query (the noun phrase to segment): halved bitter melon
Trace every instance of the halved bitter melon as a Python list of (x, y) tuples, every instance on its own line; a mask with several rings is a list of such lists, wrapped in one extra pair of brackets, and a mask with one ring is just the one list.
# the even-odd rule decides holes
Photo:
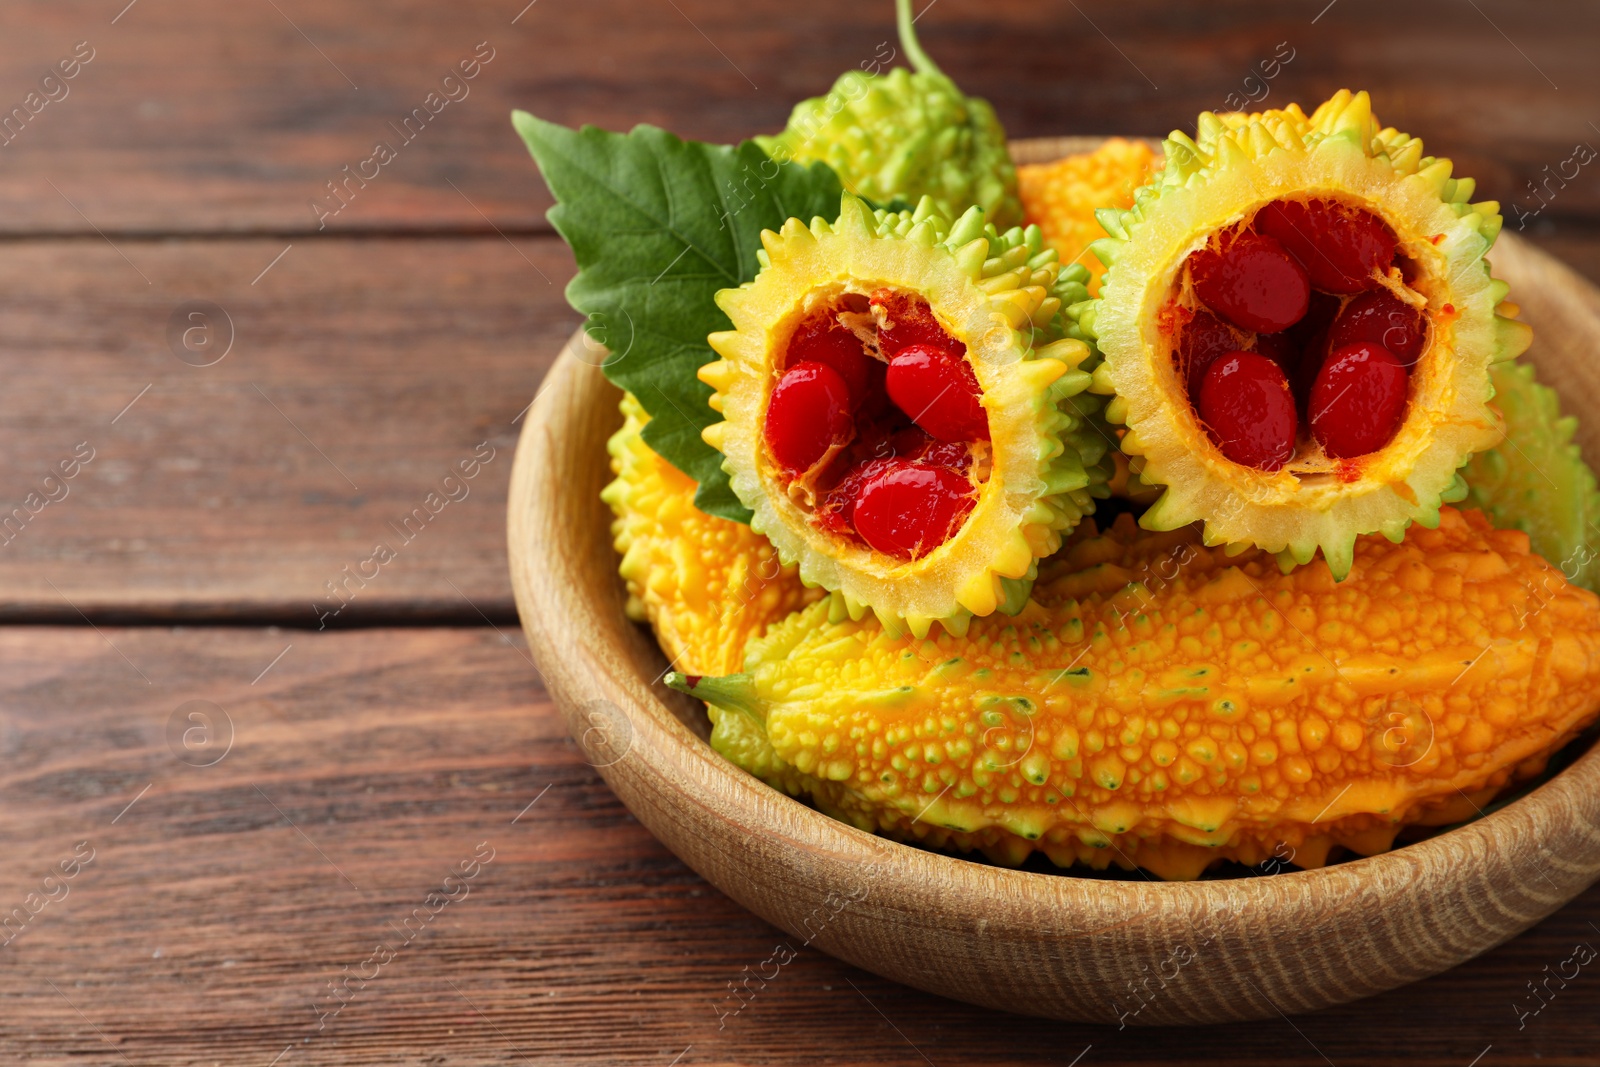
[(1497, 203), (1471, 203), (1472, 180), (1451, 178), (1451, 162), (1424, 155), (1420, 140), (1377, 124), (1366, 93), (1339, 92), (1307, 118), (1296, 105), (1255, 115), (1202, 113), (1194, 139), (1175, 131), (1166, 142), (1166, 166), (1160, 178), (1137, 193), (1132, 209), (1102, 215), (1109, 236), (1092, 247), (1108, 267), (1099, 298), (1071, 311), (1105, 355), (1093, 389), (1115, 395), (1106, 415), (1128, 427), (1121, 444), (1142, 480), (1167, 489), (1140, 521), (1159, 531), (1202, 521), (1207, 544), (1254, 545), (1278, 554), (1282, 566), (1307, 562), (1320, 550), (1337, 578), (1348, 573), (1356, 536), (1376, 531), (1398, 541), (1411, 523), (1435, 524), (1441, 503), (1460, 500), (1466, 489), (1456, 469), (1501, 438), (1489, 368), (1524, 351), (1532, 335), (1526, 326), (1498, 312), (1508, 287), (1492, 278), (1484, 258), (1501, 226)]
[(934, 622), (961, 633), (971, 617), (1022, 608), (1039, 558), (1050, 555), (1105, 488), (1109, 440), (1088, 420), (1099, 401), (1086, 395), (1091, 348), (1068, 333), (1060, 308), (1086, 297), (1082, 267), (1064, 270), (1035, 227), (998, 232), (975, 207), (951, 223), (926, 197), (915, 212), (875, 212), (846, 194), (837, 222), (793, 220), (764, 236), (763, 268), (754, 281), (717, 295), (735, 328), (709, 338), (722, 359), (700, 369), (724, 418), (703, 436), (724, 454), (733, 489), (786, 563), (797, 563), (802, 580), (837, 593), (835, 611), (859, 619), (869, 607), (890, 628), (925, 635)]

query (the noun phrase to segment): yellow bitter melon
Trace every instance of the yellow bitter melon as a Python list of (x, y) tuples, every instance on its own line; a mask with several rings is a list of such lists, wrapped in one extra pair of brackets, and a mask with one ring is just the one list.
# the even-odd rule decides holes
[(1088, 251), (1092, 242), (1108, 236), (1096, 217), (1099, 210), (1131, 208), (1135, 191), (1147, 183), (1162, 161), (1145, 142), (1113, 138), (1092, 152), (1071, 155), (1049, 163), (1020, 165), (1017, 169), (1019, 195), (1027, 221), (1039, 225), (1047, 244), (1056, 249), (1064, 263), (1084, 263), (1090, 271), (1090, 294), (1097, 294), (1104, 265)]
[(1083, 532), (1041, 573), (1034, 603), (1018, 617), (975, 620), (965, 636), (892, 637), (870, 620), (829, 622), (827, 605), (815, 605), (779, 623), (750, 647), (743, 673), (722, 678), (670, 680), (723, 710), (714, 745), (764, 778), (863, 828), (932, 845), (982, 850), (998, 862), (1019, 863), (1036, 848), (1059, 864), (1138, 866), (1170, 878), (1190, 878), (1224, 857), (1253, 865), (1275, 857), (1306, 867), (1321, 866), (1334, 844), (1365, 854), (1386, 849), (1404, 824), (1441, 824), (1469, 816), (1509, 782), (1529, 775), (1600, 711), (1600, 597), (1572, 586), (1529, 549), (1526, 534), (1494, 530), (1480, 513), (1444, 508), (1437, 529), (1413, 527), (1400, 545), (1372, 535), (1358, 539), (1349, 576), (1339, 584), (1322, 561), (1282, 575), (1271, 556), (1252, 549), (1234, 558), (1200, 544), (1193, 530), (1139, 535), (1126, 515), (1106, 534)]
[(650, 622), (668, 659), (688, 672), (723, 673), (741, 665), (747, 640), (771, 623), (818, 599), (822, 593), (805, 588), (792, 567), (782, 566), (770, 544), (746, 525), (707, 515), (694, 507), (695, 482), (659, 457), (641, 438), (640, 431), (649, 418), (632, 394), (623, 394), (624, 425), (607, 441), (615, 478), (601, 494), (616, 516), (611, 527), (629, 597), (626, 610), (632, 619)]

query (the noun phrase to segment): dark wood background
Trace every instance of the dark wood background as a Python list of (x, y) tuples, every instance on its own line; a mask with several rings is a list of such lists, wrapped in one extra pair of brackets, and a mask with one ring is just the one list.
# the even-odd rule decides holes
[[(790, 108), (893, 37), (890, 3), (760, 0), (324, 1), (16, 0), (0, 16), (0, 115), (84, 40), (95, 56), (0, 154), (0, 513), (19, 505), (82, 442), (95, 457), (0, 553), (0, 911), (39, 909), (0, 951), (0, 1060), (33, 1064), (800, 1064), (1411, 1063), (1421, 1065), (1600, 1063), (1600, 975), (1586, 970), (1532, 1016), (1530, 992), (1583, 942), (1600, 945), (1600, 889), (1512, 943), (1435, 980), (1340, 1010), (1240, 1027), (1148, 1033), (997, 1017), (896, 986), (807, 950), (719, 1029), (727, 986), (790, 938), (733, 906), (656, 844), (623, 810), (557, 724), (516, 628), (503, 545), (505, 490), (520, 414), (576, 318), (560, 296), (574, 266), (543, 218), (549, 199), (507, 120), (513, 105), (568, 123), (658, 123), (690, 136), (724, 141), (780, 126)], [(992, 100), (1012, 135), (1162, 133), (1225, 101), (1282, 41), (1295, 50), (1266, 103), (1313, 102), (1342, 85), (1373, 90), (1383, 120), (1426, 136), (1536, 241), (1600, 281), (1600, 165), (1538, 199), (1529, 191), (1583, 144), (1600, 146), (1600, 8), (1580, 2), (1307, 0), (1202, 5), (940, 0), (919, 23), (926, 47), (963, 86)], [(495, 52), (462, 101), (450, 105), (321, 231), (310, 204), (483, 41)], [(317, 629), (326, 584), (357, 563), (484, 441), (495, 458), (325, 629)], [(494, 855), (429, 925), (374, 971), (368, 959), (460, 864)], [(220, 306), (211, 367), (177, 359), (168, 325), (198, 300)], [(45, 881), (75, 850), (94, 856), (69, 882)], [(214, 734), (179, 737), (195, 707), (208, 709)]]

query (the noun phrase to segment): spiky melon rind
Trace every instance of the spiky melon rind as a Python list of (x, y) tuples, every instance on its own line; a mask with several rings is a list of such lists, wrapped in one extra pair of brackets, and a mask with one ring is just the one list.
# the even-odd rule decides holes
[(1600, 556), (1595, 547), (1600, 541), (1600, 494), (1594, 472), (1585, 462), (1574, 438), (1578, 421), (1571, 415), (1562, 416), (1557, 392), (1538, 382), (1532, 364), (1518, 362), (1498, 365), (1493, 369), (1497, 405), (1505, 418), (1507, 437), (1500, 446), (1475, 456), (1463, 472), (1468, 488), (1467, 505), (1482, 508), (1498, 526), (1520, 529), (1529, 535), (1533, 548), (1579, 586), (1600, 592)]
[[(1064, 270), (1035, 227), (998, 232), (975, 207), (952, 223), (926, 197), (915, 212), (870, 212), (860, 200), (846, 194), (837, 222), (791, 220), (777, 233), (764, 233), (763, 269), (753, 282), (717, 294), (735, 329), (709, 337), (721, 360), (703, 366), (699, 375), (715, 390), (711, 403), (725, 418), (705, 431), (706, 441), (723, 452), (734, 493), (753, 511), (751, 527), (769, 537), (784, 562), (797, 564), (803, 581), (836, 593), (842, 609), (857, 619), (869, 608), (890, 628), (925, 635), (935, 621), (956, 632), (968, 617), (1023, 606), (1018, 583), (1030, 583), (1034, 561), (1058, 549), (1062, 534), (1090, 511), (1109, 476), (1106, 439), (1088, 424), (1100, 401), (1085, 394), (1091, 347), (1067, 336), (1059, 308), (1086, 295), (1082, 268)], [(772, 382), (774, 358), (807, 308), (848, 291), (865, 294), (884, 285), (922, 293), (946, 329), (968, 346), (968, 358), (981, 387), (990, 427), (993, 468), (965, 525), (949, 541), (917, 560), (899, 562), (814, 527), (767, 459), (761, 429)]]
[[(1337, 577), (1347, 573), (1356, 536), (1376, 531), (1397, 540), (1411, 523), (1435, 524), (1440, 506), (1465, 493), (1457, 468), (1501, 438), (1488, 367), (1527, 348), (1528, 327), (1496, 313), (1507, 287), (1492, 278), (1485, 257), (1501, 225), (1497, 203), (1470, 204), (1472, 181), (1450, 179), (1451, 162), (1422, 155), (1421, 140), (1377, 126), (1367, 94), (1340, 91), (1308, 118), (1295, 106), (1256, 115), (1202, 113), (1195, 140), (1175, 131), (1166, 142), (1167, 164), (1159, 179), (1137, 192), (1133, 208), (1101, 216), (1110, 236), (1092, 247), (1108, 266), (1099, 299), (1070, 310), (1103, 353), (1102, 386), (1117, 393), (1106, 415), (1128, 426), (1121, 448), (1141, 460), (1140, 476), (1167, 489), (1140, 521), (1150, 529), (1170, 529), (1203, 520), (1207, 544), (1253, 545), (1278, 554), (1285, 564), (1308, 562), (1320, 550)], [(1388, 447), (1360, 461), (1359, 477), (1256, 471), (1231, 462), (1211, 443), (1169, 361), (1158, 357), (1156, 316), (1172, 291), (1186, 257), (1217, 231), (1233, 225), (1272, 200), (1305, 192), (1335, 196), (1377, 214), (1395, 230), (1402, 252), (1424, 268), (1415, 287), (1427, 297), (1437, 325), (1434, 343), (1413, 374), (1412, 397), (1405, 421)]]

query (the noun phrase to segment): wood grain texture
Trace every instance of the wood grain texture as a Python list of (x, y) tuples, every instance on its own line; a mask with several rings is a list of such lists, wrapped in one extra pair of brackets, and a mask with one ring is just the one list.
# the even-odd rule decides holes
[[(389, 1065), (682, 1065), (1034, 1065), (1079, 1063), (1281, 1065), (1405, 1063), (1463, 1067), (1492, 1044), (1483, 1065), (1594, 1064), (1600, 1040), (1600, 980), (1588, 968), (1519, 1029), (1514, 1007), (1582, 941), (1600, 946), (1600, 888), (1591, 891), (1528, 934), (1441, 977), (1358, 1004), (1297, 1018), (1201, 1029), (1083, 1026), (1001, 1015), (930, 996), (855, 969), (764, 923), (704, 883), (633, 820), (571, 739), (525, 658), (491, 630), (384, 629), (315, 635), (244, 629), (79, 628), (0, 628), (0, 849), (0, 917), (46, 891), (56, 895), (0, 951), (0, 1061), (35, 1065), (211, 1067), (216, 1064)], [(233, 747), (211, 767), (180, 762), (166, 736), (173, 711), (187, 700), (211, 700), (229, 715)], [(495, 857), (403, 948), (396, 930), (486, 841)], [(364, 964), (380, 941), (400, 951), (319, 1029), (331, 983)], [(62, 896), (42, 881), (81, 841), (94, 853)], [(782, 943), (796, 955), (769, 980), (742, 985)], [(216, 753), (177, 743), (196, 763)], [(291, 640), (289, 653), (251, 684)]]
[(519, 445), (508, 511), (512, 573), (524, 630), (572, 733), (636, 817), (681, 858), (729, 896), (794, 936), (808, 936), (822, 950), (886, 977), (970, 1003), (1046, 1017), (1103, 1023), (1124, 1019), (1126, 990), (1181, 945), (1198, 957), (1132, 1018), (1137, 1026), (1262, 1018), (1316, 1009), (1376, 994), (1445, 970), (1519, 933), (1600, 878), (1600, 749), (1525, 799), (1461, 829), (1394, 852), (1318, 870), (1267, 878), (1185, 883), (1094, 880), (994, 868), (878, 839), (802, 806), (727, 763), (680, 721), (681, 708), (662, 702), (660, 653), (623, 615), (624, 594), (606, 534), (609, 517), (597, 494), (609, 475), (602, 442), (618, 423), (616, 390), (592, 367), (567, 353), (557, 362)]
[[(313, 634), (239, 628), (0, 627), (1, 920), (84, 840), (96, 860), (0, 951), (0, 1061), (34, 1064), (1045, 1064), (1600, 1064), (1600, 987), (1591, 968), (1530, 1019), (1531, 991), (1583, 941), (1600, 946), (1600, 889), (1521, 937), (1434, 979), (1344, 1008), (1245, 1026), (1124, 1030), (1002, 1017), (854, 970), (766, 924), (704, 883), (635, 822), (573, 744), (526, 663), (489, 628)], [(505, 118), (514, 105), (569, 123), (654, 123), (720, 141), (780, 126), (791, 104), (872, 55), (893, 32), (885, 5), (671, 3), (382, 0), (216, 4), (192, 0), (22, 0), (7, 5), (0, 42), (0, 111), (19, 105), (49, 67), (86, 39), (97, 58), (0, 156), (0, 235), (68, 238), (0, 243), (1, 515), (85, 439), (98, 458), (0, 554), (0, 620), (83, 621), (50, 582), (103, 623), (110, 617), (314, 624), (313, 595), (477, 440), (500, 443), (575, 319), (558, 297), (571, 260), (546, 230), (547, 194)], [(1418, 131), (1509, 206), (1589, 133), (1600, 77), (1586, 50), (1600, 15), (1580, 2), (1250, 3), (1108, 7), (944, 0), (919, 25), (927, 46), (968, 89), (992, 98), (1012, 133), (1165, 131), (1222, 100), (1281, 39), (1299, 49), (1268, 102), (1318, 97), (1348, 81), (1374, 90), (1384, 119)], [(335, 623), (510, 617), (501, 524), (508, 449)], [(321, 244), (309, 202), (482, 39), (498, 50), (466, 101), (453, 104), (334, 220)], [(313, 1005), (483, 840), (498, 849), (484, 875), (322, 1030)], [(1600, 281), (1600, 189), (1587, 169), (1525, 231)], [(216, 368), (184, 367), (167, 352), (166, 319), (180, 300), (215, 299), (239, 320), (239, 346)], [(165, 736), (174, 709), (196, 698), (226, 707), (237, 745), (211, 768), (179, 763)], [(798, 953), (773, 981), (732, 997), (781, 942)], [(256, 384), (362, 487), (356, 494), (254, 390)], [(476, 235), (478, 240), (366, 241), (359, 234)], [(546, 287), (495, 230), (502, 229), (553, 284)], [(294, 247), (255, 287), (248, 284), (292, 239)]]
[[(480, 622), (512, 615), (501, 526), (516, 420), (560, 343), (579, 320), (562, 299), (561, 286), (574, 268), (564, 246), (552, 239), (300, 240), (255, 282), (289, 242), (261, 240), (122, 242), (120, 252), (94, 239), (14, 242), (0, 256), (0, 360), (7, 386), (0, 394), (0, 517), (10, 516), (81, 442), (95, 458), (66, 487), (69, 494), (0, 532), (0, 618), (78, 622), (80, 610), (95, 618), (233, 618), (317, 627), (320, 611), (339, 606), (324, 583), (344, 588), (350, 605), (331, 622), (415, 618)], [(192, 366), (209, 358), (195, 333), (192, 354), (169, 334), (174, 311), (196, 299), (214, 302), (232, 323), (233, 349), (212, 366)], [(485, 441), (495, 456), (459, 488), (442, 482)], [(400, 536), (406, 517), (452, 491), (458, 498)], [(397, 553), (390, 563), (362, 568), (380, 540)], [(213, 312), (212, 353), (226, 340), (226, 326)], [(372, 580), (351, 583), (345, 567)]]
[[(8, 5), (5, 41), (0, 46), (0, 107), (11, 108), (81, 39), (97, 51), (63, 100), (47, 105), (0, 154), (0, 233), (75, 233), (308, 233), (319, 225), (309, 205), (347, 165), (354, 167), (481, 40), (497, 51), (463, 100), (449, 105), (327, 226), (334, 231), (543, 229), (548, 197), (507, 120), (514, 106), (566, 123), (592, 122), (617, 130), (648, 121), (692, 137), (725, 142), (781, 127), (795, 101), (824, 92), (841, 72), (872, 60), (894, 36), (890, 3), (681, 0), (665, 5), (613, 0), (525, 6), (525, 0), (215, 3), (204, 0), (143, 0), (112, 22), (124, 5), (100, 0), (28, 0)], [(1244, 0), (1198, 5), (1041, 5), (1025, 0), (944, 0), (917, 23), (926, 48), (966, 90), (991, 100), (1012, 135), (1165, 133), (1246, 89), (1244, 80), (1285, 41), (1295, 56), (1270, 84), (1266, 104), (1318, 101), (1342, 86), (1370, 89), (1385, 121), (1426, 136), (1430, 150), (1453, 158), (1484, 195), (1533, 210), (1543, 202), (1527, 189), (1568, 158), (1577, 142), (1600, 143), (1589, 124), (1600, 111), (1600, 72), (1580, 45), (1600, 33), (1600, 11), (1580, 0), (1541, 3), (1353, 0), (1290, 3)], [(1600, 215), (1600, 186), (1586, 169), (1578, 179), (1554, 187), (1533, 229)]]

